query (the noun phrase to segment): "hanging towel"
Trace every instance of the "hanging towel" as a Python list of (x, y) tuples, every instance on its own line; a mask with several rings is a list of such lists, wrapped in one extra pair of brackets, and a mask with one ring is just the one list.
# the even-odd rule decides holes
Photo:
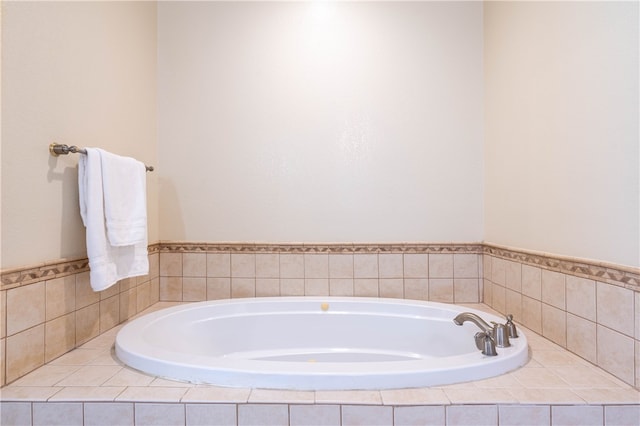
[(91, 286), (94, 291), (101, 291), (111, 286), (121, 279), (148, 274), (149, 267), (148, 263), (146, 213), (146, 184), (145, 165), (131, 158), (117, 156), (97, 148), (86, 148), (87, 154), (79, 157), (79, 197), (81, 217), (86, 228), (86, 242), (89, 261)]

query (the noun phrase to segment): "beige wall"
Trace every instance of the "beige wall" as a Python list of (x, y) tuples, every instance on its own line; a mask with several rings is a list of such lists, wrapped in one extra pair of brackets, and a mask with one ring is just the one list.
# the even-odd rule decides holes
[[(69, 257), (85, 257), (84, 227), (79, 216), (77, 182), (77, 155), (50, 157), (47, 146), (54, 141), (71, 145), (101, 147), (116, 153), (135, 157), (149, 164), (157, 164), (156, 133), (156, 2), (3, 2), (2, 27), (2, 269)], [(157, 178), (152, 172), (148, 177), (150, 242), (158, 241)]]
[(638, 2), (486, 2), (484, 6), (485, 124), (485, 240), (494, 243), (633, 266), (640, 265), (640, 198), (638, 23)]
[(482, 7), (479, 2), (457, 3), (339, 3), (325, 2), (265, 3), (160, 2), (158, 6), (159, 50), (159, 153), (161, 170), (161, 227), (163, 240), (238, 241), (478, 241), (482, 239)]

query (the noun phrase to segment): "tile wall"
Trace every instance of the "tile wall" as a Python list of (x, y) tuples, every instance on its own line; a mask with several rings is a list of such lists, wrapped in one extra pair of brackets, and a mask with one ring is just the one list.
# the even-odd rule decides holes
[(500, 313), (512, 313), (518, 322), (619, 378), (630, 385), (640, 388), (640, 284), (638, 271), (630, 268), (616, 268), (606, 265), (585, 263), (577, 259), (562, 259), (548, 255), (527, 253), (493, 246), (485, 246), (485, 255), (483, 259), (484, 280), (483, 285), (483, 302)]
[(2, 286), (0, 290), (0, 382), (3, 386), (21, 377), (46, 363), (55, 359), (123, 322), (155, 303), (159, 300), (159, 254), (156, 247), (150, 250), (150, 275), (122, 280), (110, 288), (100, 292), (93, 292), (89, 283), (88, 261), (84, 259), (52, 263), (2, 272)]
[(85, 260), (52, 264), (3, 272), (0, 293), (0, 333), (1, 384), (5, 385), (124, 321), (157, 301), (197, 301), (243, 297), (311, 295), (389, 297), (459, 303), (483, 302), (502, 313), (514, 313), (515, 320), (636, 387), (640, 387), (640, 274), (637, 269), (623, 269), (481, 244), (292, 244), (181, 243), (159, 243), (150, 248), (151, 275), (121, 282), (102, 293), (92, 293), (88, 283), (88, 266)]
[(357, 245), (341, 244), (320, 246), (294, 245), (206, 245), (160, 244), (160, 301), (197, 301), (244, 297), (278, 296), (350, 296), (404, 298), (451, 303), (476, 303), (481, 301), (482, 249), (481, 245)]

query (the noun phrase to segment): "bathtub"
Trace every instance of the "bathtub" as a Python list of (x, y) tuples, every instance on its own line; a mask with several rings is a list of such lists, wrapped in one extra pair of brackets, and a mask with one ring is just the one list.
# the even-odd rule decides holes
[(115, 348), (116, 356), (130, 367), (152, 375), (175, 380), (224, 386), (279, 389), (314, 390), (388, 389), (444, 385), (493, 377), (518, 368), (528, 361), (528, 344), (523, 332), (507, 349), (497, 348), (498, 356), (485, 356), (476, 348), (474, 336), (480, 329), (470, 322), (458, 327), (452, 320), (459, 312), (474, 312), (487, 321), (506, 322), (501, 318), (480, 311), (449, 304), (396, 299), (346, 297), (283, 297), (235, 299), (192, 303), (168, 308), (145, 315), (126, 324), (117, 334)]

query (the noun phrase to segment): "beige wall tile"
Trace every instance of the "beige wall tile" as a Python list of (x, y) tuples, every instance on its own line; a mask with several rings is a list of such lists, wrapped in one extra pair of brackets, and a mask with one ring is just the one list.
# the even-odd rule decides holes
[(161, 301), (182, 301), (183, 287), (183, 277), (166, 277), (162, 276), (160, 279), (160, 294), (159, 296)]
[(75, 309), (80, 309), (90, 305), (96, 303), (100, 300), (100, 295), (98, 292), (94, 292), (91, 287), (90, 282), (89, 272), (84, 272), (76, 275), (76, 294)]
[(404, 299), (404, 286), (402, 277), (397, 279), (379, 279), (379, 297), (396, 298)]
[(382, 253), (378, 255), (379, 271), (379, 278), (403, 278), (403, 255), (395, 253)]
[(522, 292), (522, 265), (518, 262), (510, 261), (506, 261), (505, 276), (505, 287), (518, 292)]
[(231, 278), (231, 298), (242, 298), (255, 297), (255, 278)]
[(96, 403), (84, 402), (84, 424), (88, 426), (96, 425), (134, 425), (134, 407), (133, 403), (117, 403), (113, 402), (109, 403)]
[(304, 296), (305, 287), (304, 278), (284, 278), (280, 280), (280, 292), (282, 296)]
[(341, 426), (341, 411), (339, 405), (290, 405), (290, 426), (306, 426), (310, 425), (319, 426)]
[(345, 296), (345, 297), (354, 295), (354, 282), (353, 278), (331, 278), (329, 281), (329, 295), (332, 296)]
[(422, 300), (428, 300), (429, 295), (428, 294), (428, 278), (404, 278), (404, 292), (405, 298), (409, 299)]
[(506, 284), (506, 260), (496, 257), (492, 257), (491, 272), (491, 281), (496, 284), (503, 286)]
[(280, 276), (280, 255), (276, 253), (257, 253), (256, 256), (256, 278), (274, 278), (278, 279)]
[(634, 361), (634, 339), (600, 325), (597, 325), (597, 365), (630, 385), (635, 383)]
[(76, 328), (75, 313), (71, 313), (49, 321), (45, 325), (45, 362), (49, 362), (54, 359), (75, 348)]
[(429, 278), (453, 278), (453, 272), (454, 268), (453, 261), (453, 254), (429, 254)]
[(491, 307), (497, 311), (501, 313), (505, 313), (506, 307), (506, 291), (505, 287), (494, 283), (491, 290), (492, 296), (492, 303)]
[(178, 277), (182, 276), (183, 269), (182, 264), (182, 253), (159, 253), (159, 269), (161, 277), (170, 277), (168, 276)]
[(119, 318), (120, 300), (118, 296), (115, 296), (105, 300), (100, 301), (100, 333), (103, 333), (119, 324)]
[(35, 402), (32, 407), (33, 413), (33, 426), (45, 425), (48, 426), (61, 425), (59, 426), (79, 425), (83, 425), (83, 404), (79, 402), (67, 403), (59, 403)]
[(280, 296), (280, 280), (277, 278), (256, 278), (256, 297), (273, 297)]
[(412, 426), (433, 425), (445, 425), (445, 406), (410, 406), (408, 407), (394, 407), (394, 425)]
[(542, 303), (538, 300), (523, 296), (522, 301), (522, 317), (521, 321), (526, 327), (537, 333), (542, 334)]
[(329, 296), (329, 278), (311, 278), (304, 280), (305, 284), (305, 296)]
[(354, 258), (352, 254), (329, 254), (329, 278), (354, 278)]
[(227, 299), (231, 298), (231, 278), (207, 278), (207, 300), (214, 300)]
[(604, 415), (602, 406), (551, 406), (552, 426), (558, 425), (567, 426), (571, 425), (580, 426), (598, 426), (602, 425)]
[(150, 303), (152, 304), (158, 302), (160, 299), (160, 278), (158, 277), (159, 278), (155, 278), (150, 281), (150, 288), (149, 292), (150, 296)]
[(117, 282), (117, 283), (113, 285), (106, 289), (99, 292), (100, 298), (101, 301), (118, 295), (120, 291), (120, 282)]
[(453, 257), (454, 269), (453, 276), (456, 278), (479, 278), (479, 255), (475, 254), (454, 254)]
[(635, 343), (635, 386), (636, 388), (640, 388), (640, 341), (636, 340)]
[(20, 332), (39, 324), (45, 323), (45, 283), (41, 282), (7, 290), (7, 334), (12, 335)]
[(493, 285), (491, 281), (485, 279), (483, 280), (482, 291), (482, 301), (489, 306), (493, 306), (493, 297), (492, 293)]
[(354, 278), (378, 278), (378, 254), (354, 254)]
[(183, 289), (182, 301), (203, 301), (207, 300), (207, 278), (201, 277), (183, 277)]
[(76, 283), (75, 275), (71, 275), (65, 277), (54, 279), (55, 280), (46, 281), (45, 286), (46, 310), (46, 319), (50, 320), (69, 313), (75, 311), (75, 303), (76, 297), (75, 293)]
[(429, 279), (429, 301), (448, 303), (452, 303), (454, 299), (453, 279), (449, 278), (450, 279)]
[(566, 309), (566, 295), (565, 274), (547, 270), (542, 270), (542, 301), (547, 304), (551, 305), (560, 309)]
[(0, 338), (4, 338), (6, 335), (6, 291), (2, 290), (4, 291), (0, 291)]
[(387, 406), (350, 405), (342, 405), (342, 425), (345, 426), (365, 425), (372, 426), (385, 426), (393, 424), (393, 407)]
[(596, 353), (596, 324), (593, 322), (569, 313), (567, 315), (567, 349), (587, 360), (595, 364), (597, 362)]
[(146, 282), (141, 284), (136, 287), (136, 301), (137, 305), (136, 308), (137, 312), (141, 312), (145, 309), (151, 305), (150, 292), (150, 282)]
[(231, 253), (231, 277), (236, 278), (255, 278), (256, 270), (256, 255), (251, 253)]
[(542, 306), (542, 328), (543, 336), (565, 348), (566, 346), (566, 312), (562, 310), (543, 303)]
[(186, 426), (214, 425), (225, 426), (235, 426), (237, 423), (237, 409), (235, 404), (186, 404)]
[(378, 278), (370, 278), (368, 279), (354, 279), (354, 295), (362, 297), (378, 297), (379, 295)]
[(482, 419), (481, 422), (484, 426), (495, 425), (497, 426), (498, 422), (498, 410), (496, 405), (451, 405), (446, 407), (447, 426), (467, 426), (477, 424), (479, 419)]
[(44, 354), (45, 350), (44, 345), (44, 323), (37, 326), (7, 337), (5, 342), (6, 348), (6, 381), (9, 383), (44, 364)]
[(596, 321), (596, 288), (595, 281), (583, 278), (567, 275), (566, 278), (566, 283), (567, 311), (573, 314), (592, 321)]
[(289, 425), (289, 409), (287, 404), (243, 404), (238, 406), (238, 426), (274, 426)]
[(92, 339), (100, 334), (100, 307), (99, 303), (95, 303), (76, 311), (76, 344), (80, 345)]
[(404, 273), (404, 278), (428, 278), (428, 254), (410, 253), (405, 253), (403, 261)]
[(160, 276), (160, 271), (159, 267), (160, 263), (160, 257), (159, 253), (154, 253), (149, 255), (149, 279), (151, 279), (156, 278)]
[(304, 254), (304, 262), (305, 278), (315, 279), (320, 278), (329, 278), (329, 258), (328, 254), (316, 254), (312, 253), (310, 254)]
[(482, 256), (481, 254), (482, 260), (483, 278), (487, 279), (491, 279), (492, 275), (492, 262), (493, 257), (492, 256), (483, 254)]
[(640, 341), (640, 291), (636, 291), (638, 292), (635, 292), (635, 338)]
[(505, 296), (505, 314), (512, 314), (516, 322), (522, 321), (522, 294), (519, 292), (513, 291), (509, 289), (506, 289)]
[(125, 291), (121, 292), (119, 295), (120, 300), (119, 303), (119, 323), (123, 322), (136, 315), (138, 311), (137, 310), (138, 305), (137, 300), (137, 290), (135, 287)]
[(0, 387), (4, 386), (6, 383), (5, 371), (6, 363), (6, 340), (7, 339), (4, 338), (0, 339)]
[(599, 282), (596, 283), (597, 300), (597, 323), (624, 334), (630, 337), (634, 336), (635, 332), (634, 319), (635, 321), (634, 302), (634, 292), (628, 289)]
[(479, 286), (479, 280), (476, 278), (454, 278), (454, 303), (480, 303)]
[(136, 287), (137, 283), (137, 277), (132, 277), (130, 278), (126, 278), (119, 281), (120, 286), (119, 290), (120, 292), (124, 292)]
[(207, 267), (207, 253), (182, 253), (182, 277), (206, 277)]
[(206, 271), (207, 277), (224, 278), (231, 277), (231, 266), (230, 253), (207, 253), (207, 264)]
[(538, 300), (542, 300), (541, 289), (541, 278), (542, 272), (540, 268), (527, 265), (522, 265), (522, 293), (527, 296), (533, 299)]
[(181, 425), (185, 424), (185, 407), (183, 404), (155, 403), (136, 403), (134, 408), (135, 418), (135, 425), (145, 426), (158, 425)]
[(301, 254), (280, 254), (280, 278), (305, 278), (304, 263), (304, 256)]
[(520, 425), (524, 426), (529, 425), (549, 425), (551, 421), (551, 413), (550, 406), (544, 405), (539, 406), (535, 405), (530, 406), (526, 405), (501, 405), (499, 408), (499, 418), (501, 424), (510, 425)]

